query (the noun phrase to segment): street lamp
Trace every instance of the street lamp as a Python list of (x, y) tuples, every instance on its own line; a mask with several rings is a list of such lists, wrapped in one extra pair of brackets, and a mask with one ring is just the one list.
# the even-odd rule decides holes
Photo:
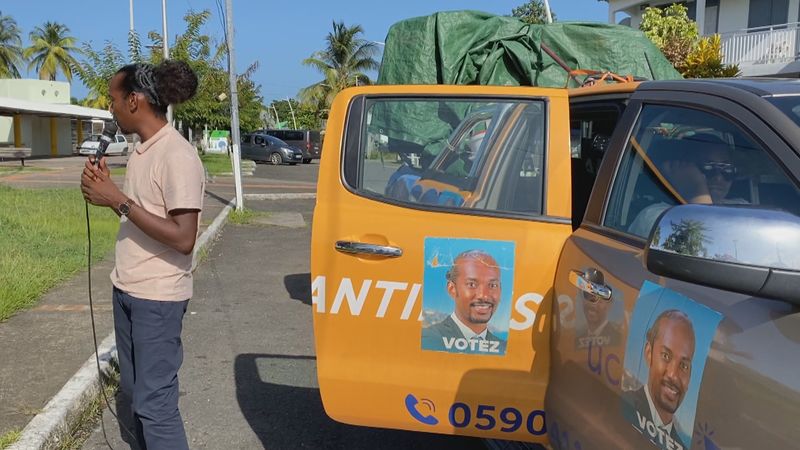
[[(166, 1), (167, 0), (162, 0), (162, 24), (163, 32), (162, 36), (163, 52), (164, 60), (169, 59), (168, 37), (167, 30)], [(168, 123), (172, 124), (173, 113), (173, 109), (172, 105), (168, 105), (167, 114), (167, 119)]]

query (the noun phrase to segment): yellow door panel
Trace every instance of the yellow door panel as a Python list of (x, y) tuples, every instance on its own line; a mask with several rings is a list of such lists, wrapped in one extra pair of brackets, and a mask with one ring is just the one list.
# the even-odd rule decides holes
[[(379, 86), (346, 90), (338, 96), (331, 111), (320, 170), (312, 240), (312, 293), (318, 377), (325, 411), (336, 420), (352, 424), (540, 442), (546, 442), (544, 398), (549, 368), (549, 338), (554, 272), (563, 243), (571, 232), (567, 103), (565, 91), (551, 89), (447, 86)], [(392, 122), (397, 114), (408, 114), (409, 120)], [(423, 140), (438, 135), (435, 144)]]

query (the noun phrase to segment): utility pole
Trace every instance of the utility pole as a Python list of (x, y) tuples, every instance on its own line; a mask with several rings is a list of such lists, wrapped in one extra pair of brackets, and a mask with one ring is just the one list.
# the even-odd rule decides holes
[[(163, 56), (165, 60), (169, 59), (168, 37), (167, 26), (166, 4), (166, 0), (162, 0), (162, 27), (163, 31), (162, 36)], [(173, 106), (168, 104), (167, 115), (167, 119), (168, 123), (172, 124), (173, 114)], [(132, 0), (131, 1), (131, 9), (132, 7)]]
[(277, 110), (274, 105), (274, 103), (273, 101), (272, 108), (275, 114), (276, 120), (276, 127), (277, 129), (279, 122), (280, 124), (280, 119)]
[(133, 33), (134, 31), (134, 15), (133, 0), (129, 0), (130, 18), (130, 32)]
[(544, 5), (547, 19), (547, 23), (550, 24), (553, 22), (550, 8), (548, 0), (543, 0)]
[(297, 125), (294, 111), (290, 100), (288, 96), (287, 98), (287, 102), (289, 105), (290, 110), (292, 117), (294, 125), (294, 129), (296, 130), (297, 129)]
[(241, 142), (239, 124), (239, 109), (237, 79), (235, 68), (234, 35), (233, 18), (233, 11), (232, 0), (226, 0), (226, 36), (228, 55), (228, 68), (231, 98), (231, 123), (232, 145), (233, 167), (236, 197), (236, 209), (240, 211), (244, 208), (242, 188), (240, 156), (240, 144)]

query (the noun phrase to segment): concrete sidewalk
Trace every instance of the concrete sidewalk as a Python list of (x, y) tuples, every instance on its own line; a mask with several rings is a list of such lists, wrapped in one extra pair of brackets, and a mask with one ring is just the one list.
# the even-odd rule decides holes
[[(87, 273), (83, 271), (46, 293), (33, 308), (19, 313), (0, 324), (0, 361), (4, 361), (0, 366), (0, 436), (14, 429), (22, 429), (65, 385), (94, 353), (88, 302)], [(26, 166), (49, 169), (41, 172), (29, 172), (0, 177), (0, 183), (22, 188), (78, 188), (79, 178), (85, 159), (81, 157), (26, 161)], [(113, 265), (113, 253), (92, 268), (93, 297), (98, 344), (112, 332), (111, 293), (112, 287), (108, 276)], [(219, 177), (207, 184), (200, 234), (205, 232), (220, 215), (234, 196), (232, 177)], [(314, 183), (261, 179), (253, 179), (246, 192), (256, 194), (270, 194), (291, 192), (314, 193)], [(125, 157), (116, 157), (119, 161), (112, 160), (112, 167), (118, 164), (124, 167)], [(121, 177), (117, 176), (114, 181), (121, 184)]]

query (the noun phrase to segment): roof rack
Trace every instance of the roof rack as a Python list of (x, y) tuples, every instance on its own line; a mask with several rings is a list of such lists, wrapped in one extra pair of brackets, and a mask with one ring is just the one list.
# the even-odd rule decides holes
[[(567, 80), (564, 88), (569, 88), (571, 82), (575, 82), (578, 87), (592, 86), (597, 84), (614, 82), (619, 83), (625, 83), (643, 81), (648, 79), (641, 77), (636, 77), (632, 75), (619, 75), (609, 71), (604, 71), (585, 69), (573, 69), (568, 66), (566, 62), (562, 59), (545, 44), (541, 43), (540, 47), (546, 53), (561, 67), (567, 72)], [(578, 80), (581, 76), (585, 77), (582, 81)]]

